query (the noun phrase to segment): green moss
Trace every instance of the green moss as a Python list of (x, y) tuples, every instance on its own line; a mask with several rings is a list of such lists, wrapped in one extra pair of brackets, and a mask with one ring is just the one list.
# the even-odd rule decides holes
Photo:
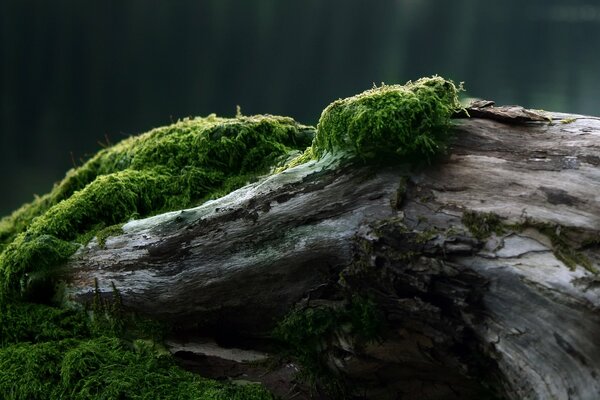
[(103, 248), (105, 247), (106, 241), (108, 237), (115, 236), (119, 235), (123, 233), (122, 224), (115, 224), (117, 225), (112, 225), (102, 229), (96, 234), (98, 241), (100, 247)]
[(402, 85), (383, 85), (366, 91), (357, 95), (333, 102), (323, 111), (318, 124), (317, 133), (310, 147), (304, 152), (281, 168), (277, 172), (320, 158), (326, 153), (347, 153), (351, 156), (358, 156), (364, 160), (375, 159), (390, 159), (413, 162), (431, 161), (432, 158), (444, 151), (451, 137), (449, 130), (451, 116), (462, 108), (457, 95), (463, 88), (439, 76), (429, 77)]
[(209, 198), (222, 195), (241, 186), (258, 175), (265, 173), (281, 158), (294, 149), (305, 149), (308, 144), (310, 127), (302, 126), (290, 118), (270, 116), (255, 116), (226, 119), (212, 115), (206, 118), (189, 119), (127, 139), (111, 147), (102, 150), (82, 166), (68, 172), (64, 180), (57, 184), (50, 193), (34, 200), (0, 222), (0, 241), (3, 250), (0, 256), (0, 292), (28, 291), (32, 273), (47, 275), (51, 268), (68, 258), (78, 247), (72, 242), (89, 240), (93, 234), (97, 234), (101, 246), (109, 235), (117, 233), (118, 228), (105, 228), (124, 223), (132, 217), (143, 217), (167, 211), (193, 206)]
[(340, 379), (327, 365), (327, 350), (331, 350), (331, 343), (335, 340), (337, 332), (344, 332), (363, 342), (377, 340), (382, 328), (382, 319), (378, 312), (375, 304), (370, 300), (355, 295), (345, 307), (336, 308), (328, 307), (307, 308), (290, 312), (278, 325), (274, 331), (274, 337), (283, 342), (287, 350), (302, 366), (301, 376), (314, 386), (318, 385), (324, 387), (332, 395), (339, 397), (347, 391), (346, 385)]
[(3, 399), (19, 399), (28, 400), (45, 399), (188, 399), (205, 400), (214, 399), (272, 399), (271, 395), (263, 388), (257, 385), (233, 386), (205, 379), (179, 368), (170, 357), (157, 353), (153, 347), (142, 342), (129, 343), (116, 338), (105, 337), (86, 340), (70, 339), (40, 343), (21, 343), (0, 349), (0, 393)]
[(86, 315), (81, 311), (62, 309), (41, 304), (19, 303), (5, 303), (0, 306), (0, 348), (20, 342), (30, 342), (34, 343), (58, 340), (68, 338), (80, 338), (87, 337), (90, 333), (89, 321)]
[(506, 232), (503, 220), (496, 214), (492, 213), (484, 213), (472, 211), (464, 211), (462, 218), (462, 223), (468, 228), (470, 232), (476, 239), (483, 240), (488, 238), (493, 233), (500, 235)]
[(408, 188), (408, 178), (403, 176), (399, 179), (399, 184), (394, 196), (390, 200), (390, 206), (396, 210), (400, 210), (404, 202)]
[(382, 85), (352, 97), (335, 101), (324, 110), (319, 121), (313, 145), (315, 155), (320, 156), (326, 152), (351, 151), (366, 159), (384, 156), (399, 157), (404, 160), (429, 159), (443, 151), (449, 139), (450, 118), (461, 106), (458, 100), (459, 89), (450, 81), (436, 76), (429, 78), (423, 78), (405, 85)]
[[(254, 385), (239, 387), (208, 380), (180, 369), (167, 351), (153, 340), (135, 339), (131, 330), (127, 332), (129, 339), (118, 338), (108, 321), (115, 317), (114, 306), (120, 302), (116, 293), (112, 300), (104, 302), (93, 311), (93, 319), (83, 310), (67, 310), (39, 304), (15, 303), (5, 303), (0, 306), (0, 387), (0, 399), (113, 399), (117, 398), (138, 399), (194, 399), (198, 400), (221, 399), (273, 399), (262, 386)], [(149, 327), (140, 322), (137, 327), (137, 337), (149, 337)]]
[(275, 170), (276, 174), (277, 173), (281, 172), (289, 168), (292, 168), (310, 161), (317, 158), (314, 152), (313, 146), (305, 148), (307, 149), (299, 155), (293, 158), (283, 166)]
[(417, 232), (417, 233), (414, 239), (415, 243), (420, 244), (424, 244), (435, 238), (438, 234), (438, 230), (434, 228), (430, 228), (423, 231)]
[[(458, 90), (452, 82), (434, 76), (401, 86), (383, 86), (332, 104), (323, 112), (315, 140), (313, 128), (298, 124), (290, 118), (270, 116), (241, 116), (228, 120), (211, 115), (205, 118), (189, 119), (130, 138), (102, 150), (80, 167), (73, 169), (48, 193), (35, 199), (0, 221), (0, 371), (0, 397), (8, 399), (102, 398), (263, 399), (272, 397), (258, 385), (237, 387), (220, 384), (183, 371), (154, 342), (162, 328), (153, 322), (124, 312), (116, 289), (111, 300), (96, 297), (90, 311), (65, 310), (39, 304), (15, 302), (23, 293), (29, 299), (48, 300), (53, 294), (58, 266), (83, 244), (96, 237), (100, 246), (104, 246), (108, 237), (122, 233), (121, 225), (128, 220), (197, 205), (208, 199), (222, 196), (276, 167), (293, 152), (305, 151), (287, 164), (287, 168), (318, 158), (329, 152), (354, 154), (364, 159), (388, 155), (409, 160), (429, 158), (442, 151), (448, 139), (449, 116), (460, 106), (455, 98)], [(277, 335), (306, 367), (304, 371), (317, 382), (334, 389), (337, 381), (326, 366), (323, 351), (342, 332), (364, 341), (376, 338), (380, 325), (375, 306), (367, 300), (354, 298), (342, 309), (318, 308), (292, 313), (276, 328)], [(398, 205), (404, 190), (401, 186), (398, 195)]]

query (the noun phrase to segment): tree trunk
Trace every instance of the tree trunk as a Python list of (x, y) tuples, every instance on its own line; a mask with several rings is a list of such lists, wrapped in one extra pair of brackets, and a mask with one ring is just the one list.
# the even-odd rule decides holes
[(600, 327), (600, 281), (596, 274), (600, 261), (600, 122), (597, 118), (497, 107), (481, 102), (468, 110), (474, 118), (456, 119), (454, 144), (447, 156), (430, 167), (417, 169), (404, 165), (368, 165), (330, 157), (284, 171), (198, 207), (126, 223), (120, 236), (109, 237), (102, 246), (95, 239), (75, 254), (67, 266), (69, 299), (84, 303), (92, 300), (96, 281), (100, 294), (110, 296), (114, 284), (127, 308), (175, 324), (182, 330), (230, 339), (230, 344), (245, 338), (267, 338), (276, 323), (294, 307), (319, 307), (340, 301), (340, 293), (360, 293), (373, 298), (386, 321), (380, 340), (362, 345), (341, 331), (325, 350), (329, 366), (344, 380), (353, 382), (367, 398), (438, 399), (482, 398), (486, 391), (509, 399), (600, 399), (600, 346), (596, 343)]

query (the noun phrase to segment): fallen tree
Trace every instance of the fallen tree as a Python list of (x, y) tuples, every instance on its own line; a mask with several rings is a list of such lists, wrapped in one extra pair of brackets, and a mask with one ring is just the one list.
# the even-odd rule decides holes
[(125, 224), (121, 235), (109, 237), (103, 245), (94, 240), (69, 260), (69, 297), (82, 303), (92, 299), (95, 279), (101, 292), (110, 294), (114, 283), (127, 307), (190, 328), (202, 326), (217, 335), (256, 337), (266, 334), (294, 307), (325, 307), (340, 299), (339, 292), (361, 293), (373, 299), (385, 317), (386, 330), (379, 341), (354, 348), (354, 339), (337, 332), (326, 347), (328, 364), (343, 375), (361, 383), (376, 395), (402, 394), (403, 398), (466, 398), (478, 395), (480, 379), (508, 398), (559, 398), (596, 399), (600, 394), (597, 371), (600, 366), (600, 348), (596, 342), (600, 328), (598, 278), (600, 210), (600, 124), (596, 118), (544, 112), (541, 122), (526, 114), (509, 124), (492, 120), (512, 109), (488, 107), (480, 117), (455, 121), (456, 139), (448, 156), (434, 166), (416, 170), (400, 165), (363, 165), (327, 158), (292, 168), (193, 209), (177, 211)]
[[(598, 270), (600, 263), (600, 123), (597, 118), (495, 106), (489, 102), (478, 102), (456, 117), (451, 127), (455, 136), (446, 154), (429, 167), (389, 160), (368, 160), (329, 153), (288, 168), (202, 205), (131, 221), (107, 235), (98, 235), (69, 258), (58, 276), (65, 282), (64, 297), (75, 303), (90, 304), (103, 296), (108, 304), (117, 294), (125, 309), (178, 327), (167, 342), (175, 354), (194, 361), (200, 370), (219, 359), (227, 365), (212, 374), (221, 378), (232, 371), (252, 377), (263, 350), (272, 351), (274, 342), (286, 344), (313, 382), (331, 395), (413, 399), (545, 398), (597, 399), (600, 395), (600, 348), (595, 341), (600, 328)], [(291, 388), (278, 388), (281, 395), (298, 396)], [(208, 336), (217, 341), (199, 345)]]

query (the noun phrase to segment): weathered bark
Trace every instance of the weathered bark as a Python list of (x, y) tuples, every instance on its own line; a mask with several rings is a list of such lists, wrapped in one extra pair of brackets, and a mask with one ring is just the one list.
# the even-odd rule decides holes
[[(487, 102), (469, 111), (480, 117), (456, 120), (456, 139), (449, 155), (429, 168), (415, 170), (403, 165), (351, 165), (330, 158), (285, 171), (194, 209), (175, 212), (125, 224), (123, 235), (108, 238), (103, 248), (94, 240), (73, 257), (66, 268), (69, 278), (67, 293), (73, 301), (86, 302), (92, 298), (96, 279), (101, 293), (110, 294), (114, 283), (127, 307), (191, 330), (219, 336), (264, 337), (295, 304), (308, 306), (338, 299), (334, 293), (351, 290), (373, 296), (385, 316), (387, 328), (380, 342), (359, 346), (341, 334), (328, 353), (331, 367), (363, 388), (368, 398), (461, 399), (482, 397), (482, 381), (500, 396), (513, 399), (600, 399), (600, 345), (596, 344), (600, 326), (600, 284), (596, 274), (600, 261), (600, 120), (590, 117), (492, 107)], [(478, 219), (480, 231), (473, 233), (465, 216)]]

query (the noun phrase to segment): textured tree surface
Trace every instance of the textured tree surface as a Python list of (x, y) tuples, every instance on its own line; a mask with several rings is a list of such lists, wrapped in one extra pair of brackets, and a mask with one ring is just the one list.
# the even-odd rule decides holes
[[(600, 399), (600, 347), (597, 340), (600, 329), (600, 284), (596, 272), (600, 266), (600, 122), (597, 118), (527, 110), (517, 107), (494, 107), (488, 102), (479, 102), (469, 109), (472, 118), (455, 119), (455, 140), (447, 156), (427, 168), (412, 168), (405, 165), (370, 165), (326, 158), (284, 171), (196, 208), (164, 214), (126, 224), (121, 235), (109, 237), (102, 246), (95, 239), (73, 256), (64, 271), (70, 277), (66, 293), (73, 301), (91, 302), (96, 284), (100, 293), (110, 297), (114, 286), (128, 308), (177, 325), (183, 334), (169, 342), (173, 352), (187, 359), (200, 370), (218, 376), (246, 374), (247, 379), (264, 381), (285, 398), (310, 396), (292, 387), (279, 389), (273, 381), (294, 381), (281, 370), (258, 372), (257, 362), (269, 346), (269, 332), (293, 308), (334, 307), (344, 293), (360, 293), (373, 298), (384, 318), (385, 326), (378, 340), (362, 344), (341, 330), (323, 351), (328, 366), (345, 381), (355, 384), (355, 395), (386, 399), (478, 399), (487, 396), (515, 399)], [(226, 349), (199, 336), (246, 350)]]

